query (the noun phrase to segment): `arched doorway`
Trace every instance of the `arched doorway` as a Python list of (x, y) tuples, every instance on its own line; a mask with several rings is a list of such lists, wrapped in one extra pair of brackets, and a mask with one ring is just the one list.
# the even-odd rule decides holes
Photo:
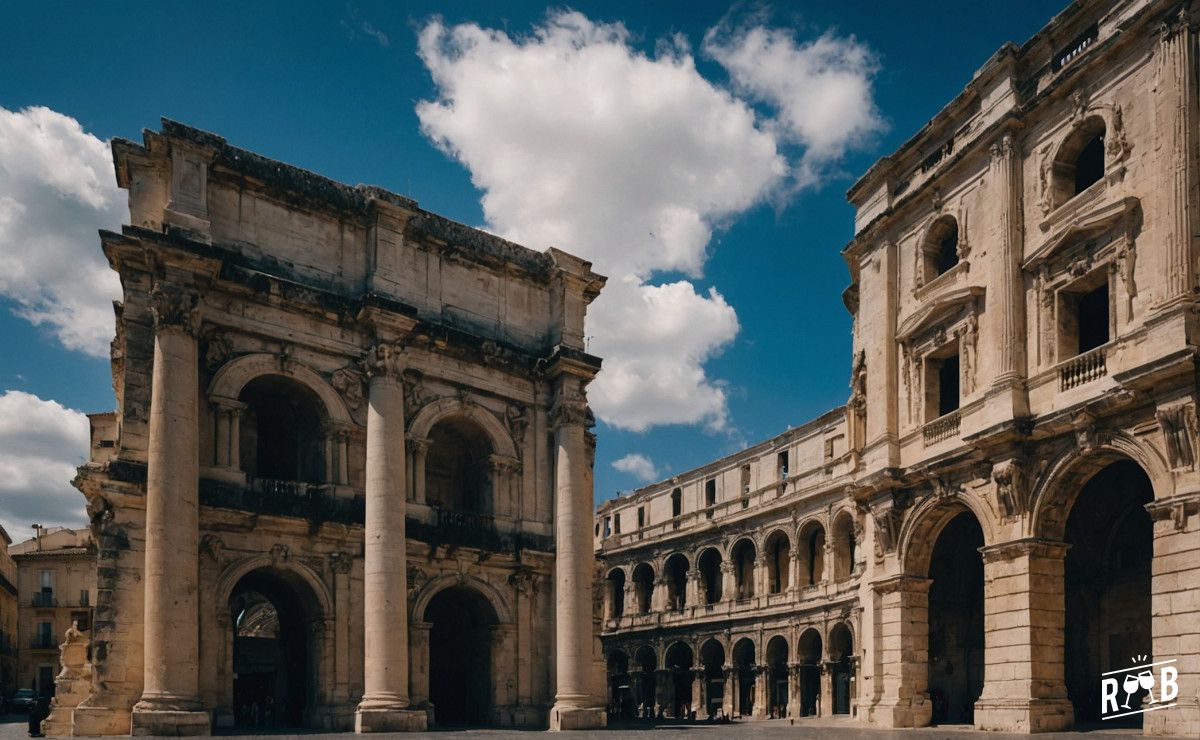
[(608, 664), (609, 688), (609, 715), (614, 718), (631, 718), (634, 714), (634, 707), (629, 670), (629, 660), (624, 651), (615, 650), (609, 653)]
[(474, 422), (468, 418), (450, 417), (435, 424), (427, 435), (430, 443), (425, 464), (425, 496), (428, 503), (446, 512), (477, 517), (490, 517), (495, 513), (490, 458), (493, 451), (489, 436)]
[(653, 648), (648, 645), (644, 645), (635, 652), (636, 673), (632, 674), (634, 699), (635, 705), (639, 716), (646, 718), (654, 717), (657, 703), (656, 682), (657, 658)]
[(492, 721), (493, 696), (492, 683), (492, 648), (494, 628), (498, 623), (496, 612), (486, 597), (468, 586), (455, 586), (440, 591), (433, 596), (425, 610), (424, 621), (430, 623), (429, 696), (434, 708), (434, 723), (440, 726), (461, 726), (486, 724)]
[(800, 713), (802, 717), (815, 716), (819, 715), (819, 706), (822, 651), (822, 636), (815, 628), (809, 628), (802, 633), (798, 645), (798, 654), (800, 665), (799, 687)]
[[(284, 376), (267, 375), (256, 378), (245, 385), (239, 395), (239, 400), (247, 405), (240, 417), (238, 450), (241, 469), (253, 479), (320, 484), (325, 481), (322, 427), (324, 408), (317, 394), (302, 383)], [(264, 484), (269, 492), (275, 489), (269, 484)]]
[(682, 553), (675, 553), (668, 558), (665, 564), (665, 571), (667, 582), (668, 611), (682, 612), (686, 606), (687, 574), (689, 567), (688, 559)]
[(669, 671), (670, 679), (668, 702), (671, 716), (675, 718), (687, 718), (693, 707), (694, 698), (692, 692), (694, 658), (692, 649), (684, 643), (678, 642), (673, 644), (667, 649), (665, 659), (665, 668)]
[(764, 547), (767, 559), (768, 594), (778, 594), (788, 589), (790, 577), (790, 542), (786, 533), (777, 529), (768, 538)]
[(819, 522), (808, 522), (801, 530), (799, 539), (800, 569), (800, 583), (802, 587), (812, 586), (820, 583), (824, 577), (825, 531)]
[(636, 604), (639, 615), (651, 612), (654, 574), (652, 566), (643, 562), (635, 567), (632, 576), (635, 588)]
[(839, 623), (830, 630), (829, 643), (829, 656), (831, 663), (831, 676), (833, 699), (832, 714), (850, 714), (854, 674), (854, 658), (853, 638), (849, 629), (844, 623)]
[(292, 574), (260, 569), (244, 575), (233, 589), (228, 603), (233, 631), (233, 677), (232, 708), (235, 725), (242, 727), (269, 728), (301, 727), (314, 694), (314, 658), (318, 648), (310, 637), (309, 624), (322, 618), (310, 589)]
[(735, 544), (731, 551), (731, 560), (734, 566), (736, 598), (742, 600), (753, 598), (755, 594), (754, 571), (756, 556), (756, 549), (754, 543), (748, 539), (742, 539)]
[[(1064, 540), (1070, 545), (1064, 563), (1066, 626), (1064, 653), (1065, 680), (1078, 724), (1101, 720), (1100, 691), (1102, 673), (1129, 666), (1133, 656), (1146, 655), (1153, 662), (1151, 616), (1151, 569), (1153, 554), (1153, 524), (1144, 506), (1153, 500), (1152, 485), (1147, 475), (1134, 461), (1122, 460), (1106, 466), (1084, 484), (1067, 517)], [(1140, 727), (1142, 714), (1104, 722)], [(1145, 692), (1139, 688), (1129, 702), (1132, 708)], [(1124, 688), (1118, 696), (1125, 700)]]
[(928, 671), (927, 686), (932, 707), (932, 724), (968, 724), (973, 722), (974, 704), (982, 691), (984, 672), (984, 585), (982, 556), (978, 550), (984, 546), (983, 531), (972, 512), (961, 510), (944, 525), (933, 548), (928, 574), (931, 581), (928, 599)]
[(700, 556), (698, 560), (698, 567), (701, 577), (704, 600), (705, 604), (716, 604), (721, 600), (722, 594), (721, 554), (716, 548), (707, 548)]
[(715, 717), (723, 705), (725, 693), (725, 680), (724, 673), (725, 649), (717, 639), (709, 639), (701, 646), (700, 657), (704, 675), (704, 697), (703, 716), (707, 718)]
[(756, 663), (754, 643), (748, 638), (742, 638), (735, 643), (732, 653), (735, 682), (734, 711), (738, 716), (747, 717), (752, 715), (754, 703), (755, 681), (755, 667)]
[(788, 643), (784, 637), (777, 635), (768, 641), (766, 654), (768, 674), (768, 708), (769, 716), (773, 718), (781, 718), (786, 716), (788, 704)]

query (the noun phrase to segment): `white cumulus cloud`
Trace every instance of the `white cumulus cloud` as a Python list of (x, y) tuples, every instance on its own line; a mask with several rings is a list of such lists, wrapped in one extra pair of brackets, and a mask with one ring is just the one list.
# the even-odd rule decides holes
[(17, 542), (31, 535), (29, 528), (32, 523), (78, 527), (86, 522), (84, 497), (69, 484), (74, 477), (76, 467), (87, 458), (89, 447), (89, 423), (84, 413), (21, 391), (9, 390), (0, 395), (0, 522)]
[(630, 453), (612, 463), (612, 467), (617, 470), (631, 475), (641, 482), (646, 483), (654, 480), (661, 474), (649, 457), (639, 453)]
[[(837, 134), (796, 134), (773, 118), (761, 118), (753, 104), (762, 102), (786, 112), (805, 103), (806, 87), (785, 100), (754, 88), (731, 70), (734, 92), (700, 75), (685, 38), (659, 40), (654, 55), (640, 51), (622, 23), (597, 23), (576, 11), (557, 11), (524, 37), (470, 23), (448, 26), (435, 18), (419, 32), (419, 53), (434, 81), (437, 95), (416, 105), (423, 132), (443, 151), (463, 163), (481, 191), (486, 227), (535, 249), (556, 246), (588, 259), (611, 280), (589, 313), (590, 349), (606, 361), (589, 397), (598, 416), (611, 425), (640, 432), (658, 424), (703, 424), (719, 430), (727, 425), (727, 397), (721, 382), (706, 375), (705, 364), (735, 338), (739, 327), (735, 311), (715, 289), (700, 291), (687, 279), (655, 285), (656, 274), (679, 273), (693, 280), (701, 277), (713, 233), (745, 211), (791, 187), (808, 148), (822, 162), (837, 158)], [(735, 49), (736, 37), (728, 30), (721, 36), (709, 34), (712, 53)], [(843, 68), (845, 64), (814, 60), (805, 74), (825, 80), (819, 64)], [(860, 133), (839, 123), (846, 146)], [(824, 103), (825, 88), (818, 85), (808, 104)], [(856, 93), (870, 98), (869, 84)]]
[(117, 229), (127, 216), (125, 197), (116, 185), (109, 145), (84, 131), (77, 120), (43, 107), (32, 107), (13, 112), (0, 107), (0, 294), (16, 302), (16, 314), (39, 326), (45, 326), (66, 348), (104, 357), (115, 328), (111, 302), (121, 296), (118, 277), (109, 267), (99, 248), (98, 228)]

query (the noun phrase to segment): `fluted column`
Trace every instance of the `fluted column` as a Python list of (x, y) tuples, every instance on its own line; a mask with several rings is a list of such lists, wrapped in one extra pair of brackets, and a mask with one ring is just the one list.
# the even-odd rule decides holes
[(1162, 292), (1157, 308), (1169, 308), (1180, 302), (1195, 298), (1193, 266), (1193, 184), (1194, 128), (1197, 124), (1196, 96), (1197, 70), (1195, 31), (1191, 26), (1188, 4), (1184, 2), (1162, 26), (1160, 35), (1159, 100), (1158, 106), (1167, 144), (1162, 150), (1165, 157), (1163, 168), (1168, 178), (1166, 193), (1167, 232), (1164, 239), (1162, 268), (1158, 271), (1162, 281)]
[(131, 729), (133, 735), (209, 735), (210, 721), (199, 700), (199, 635), (197, 590), (199, 538), (199, 456), (198, 439), (199, 387), (196, 333), (199, 321), (196, 293), (178, 287), (158, 285), (151, 294), (155, 326), (147, 466), (145, 542), (143, 656), (143, 694), (132, 710)]
[(1010, 385), (1022, 378), (1025, 371), (1024, 358), (1026, 338), (1024, 332), (1024, 299), (1020, 263), (1022, 257), (1021, 194), (1020, 160), (1017, 142), (1009, 131), (992, 146), (990, 152), (1000, 216), (1000, 236), (996, 261), (1000, 321), (998, 334), (994, 343), (997, 359), (995, 385)]
[(426, 712), (409, 710), (408, 606), (406, 577), (404, 407), (404, 396), (400, 378), (402, 360), (399, 348), (388, 344), (380, 344), (370, 350), (364, 364), (370, 375), (367, 421), (365, 488), (364, 599), (364, 692), (356, 713), (355, 728), (358, 733), (425, 730)]

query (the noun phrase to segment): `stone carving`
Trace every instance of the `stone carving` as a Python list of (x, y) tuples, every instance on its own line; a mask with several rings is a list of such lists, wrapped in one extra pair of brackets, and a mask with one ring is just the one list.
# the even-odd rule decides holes
[(1161, 407), (1155, 413), (1162, 432), (1168, 459), (1172, 469), (1191, 468), (1195, 463), (1195, 440), (1197, 436), (1197, 419), (1193, 408), (1186, 404)]
[(940, 476), (932, 478), (929, 482), (932, 495), (939, 500), (944, 500), (953, 497), (961, 492), (961, 486), (953, 483), (947, 478)]
[(1096, 424), (1096, 418), (1086, 411), (1082, 411), (1071, 420), (1075, 433), (1076, 445), (1080, 452), (1085, 453), (1090, 452), (1099, 442), (1099, 434)]
[(992, 477), (995, 484), (995, 492), (997, 508), (1004, 518), (1012, 518), (1024, 514), (1027, 509), (1027, 492), (1022, 468), (1014, 458), (996, 464), (992, 470)]
[(877, 501), (870, 506), (871, 516), (875, 523), (875, 553), (877, 562), (882, 560), (885, 554), (894, 552), (897, 546), (904, 510), (910, 502), (909, 492), (894, 490), (891, 496)]
[(414, 413), (424, 404), (425, 398), (422, 372), (414, 370), (409, 370), (403, 373), (403, 387), (405, 399), (405, 406), (409, 413)]
[(1001, 164), (1009, 160), (1015, 151), (1015, 144), (1014, 139), (1011, 133), (1006, 133), (989, 147), (989, 151), (993, 164)]
[(1123, 119), (1123, 112), (1120, 104), (1113, 104), (1111, 108), (1111, 119), (1109, 129), (1105, 138), (1105, 149), (1110, 161), (1116, 161), (1125, 157), (1130, 149), (1126, 136)]
[(529, 424), (528, 411), (524, 406), (515, 405), (506, 407), (504, 419), (505, 424), (517, 447), (518, 453), (521, 451), (526, 432)]
[(205, 367), (211, 372), (222, 366), (233, 354), (232, 342), (226, 333), (213, 333), (208, 338), (204, 359)]
[(225, 559), (225, 547), (223, 541), (219, 536), (210, 533), (205, 535), (201, 538), (199, 550), (201, 554), (205, 555), (212, 559), (214, 563), (221, 564)]
[(198, 310), (199, 296), (194, 290), (176, 285), (158, 282), (151, 291), (150, 296), (151, 309), (156, 329), (161, 331), (168, 328), (179, 329), (194, 336), (198, 332), (200, 325), (200, 315)]
[(290, 551), (288, 545), (281, 543), (275, 543), (270, 549), (269, 553), (273, 564), (278, 565), (287, 562), (290, 558)]
[(416, 565), (409, 565), (407, 569), (407, 580), (408, 590), (410, 595), (417, 593), (428, 583), (429, 579), (425, 571)]
[(345, 574), (349, 573), (352, 567), (353, 557), (348, 553), (337, 551), (329, 554), (328, 560), (331, 570), (336, 574)]
[(345, 367), (333, 372), (331, 379), (331, 384), (340, 394), (349, 408), (357, 411), (364, 403), (364, 379), (362, 373), (352, 367)]
[(74, 620), (66, 632), (64, 641), (60, 646), (60, 661), (62, 669), (55, 679), (55, 695), (51, 702), (50, 713), (42, 724), (42, 731), (49, 736), (59, 736), (73, 734), (74, 715), (73, 710), (89, 696), (92, 680), (92, 667), (87, 658), (89, 640), (87, 635), (78, 629), (78, 622)]
[(365, 351), (360, 362), (361, 371), (368, 378), (378, 375), (399, 379), (404, 367), (402, 349), (398, 343), (390, 343), (382, 342), (373, 345)]
[(564, 387), (560, 391), (554, 406), (551, 411), (551, 420), (554, 427), (573, 425), (587, 425), (590, 415), (590, 411), (587, 405), (586, 396), (582, 391)]
[(1086, 94), (1082, 89), (1078, 89), (1071, 93), (1070, 98), (1071, 109), (1070, 113), (1072, 120), (1079, 121), (1086, 115), (1088, 107), (1088, 99)]
[(859, 350), (854, 357), (852, 368), (850, 386), (852, 391), (848, 404), (857, 412), (861, 414), (865, 412), (866, 396), (866, 370), (865, 351)]
[(962, 383), (964, 395), (974, 392), (976, 346), (978, 322), (974, 313), (970, 313), (955, 334), (959, 340)]
[(1131, 242), (1127, 242), (1118, 249), (1115, 260), (1115, 270), (1122, 282), (1126, 295), (1126, 321), (1132, 321), (1132, 301), (1137, 295), (1137, 287), (1135, 279), (1136, 252)]
[(1043, 216), (1048, 215), (1053, 209), (1053, 192), (1052, 188), (1053, 176), (1053, 153), (1051, 145), (1047, 145), (1040, 150), (1039, 183), (1039, 197), (1038, 204)]

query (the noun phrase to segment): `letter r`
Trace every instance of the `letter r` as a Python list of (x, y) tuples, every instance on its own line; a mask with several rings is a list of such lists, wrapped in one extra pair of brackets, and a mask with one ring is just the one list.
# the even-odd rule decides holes
[[(1102, 681), (1102, 714), (1107, 714), (1111, 712), (1116, 712), (1118, 708), (1117, 696), (1118, 690), (1118, 681), (1114, 678), (1104, 678)], [(1111, 710), (1109, 705), (1111, 701)]]

